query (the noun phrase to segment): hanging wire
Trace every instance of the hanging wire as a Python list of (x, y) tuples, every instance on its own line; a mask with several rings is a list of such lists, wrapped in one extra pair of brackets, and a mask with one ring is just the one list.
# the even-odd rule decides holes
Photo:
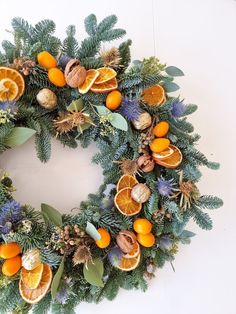
[(152, 15), (153, 31), (153, 42), (154, 56), (157, 57), (157, 53), (156, 38), (157, 35), (156, 30), (157, 23), (156, 18), (155, 1), (157, 0), (152, 0)]

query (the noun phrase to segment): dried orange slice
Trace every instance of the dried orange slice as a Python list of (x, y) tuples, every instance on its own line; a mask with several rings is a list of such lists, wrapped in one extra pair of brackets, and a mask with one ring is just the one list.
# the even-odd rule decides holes
[(154, 153), (152, 154), (153, 158), (159, 159), (163, 160), (169, 157), (174, 153), (174, 149), (170, 147), (172, 146), (170, 145), (167, 149), (159, 153)]
[[(23, 76), (20, 73), (14, 69), (13, 69), (6, 67), (0, 67), (0, 81), (2, 81), (4, 79), (10, 79), (15, 82), (18, 88), (18, 91), (16, 97), (13, 99), (16, 100), (21, 97), (23, 93), (25, 88), (25, 84)], [(0, 97), (1, 98), (0, 100), (3, 101), (9, 100), (9, 98), (4, 99), (3, 97)]]
[(88, 92), (92, 86), (99, 75), (99, 74), (98, 70), (91, 69), (87, 71), (86, 78), (84, 82), (79, 88), (79, 92), (82, 94), (84, 94)]
[(114, 69), (106, 67), (103, 67), (96, 70), (99, 72), (99, 76), (97, 78), (95, 82), (95, 84), (102, 84), (116, 77), (117, 73)]
[(29, 289), (34, 289), (38, 287), (42, 278), (42, 277), (44, 266), (45, 265), (41, 264), (32, 270), (27, 270), (23, 267), (22, 266), (21, 275), (21, 279), (24, 285)]
[(52, 271), (49, 265), (47, 264), (43, 264), (43, 271), (41, 280), (37, 288), (33, 289), (30, 289), (25, 286), (22, 279), (19, 282), (19, 289), (21, 297), (28, 303), (33, 304), (34, 304), (38, 302), (45, 296), (49, 289), (52, 279)]
[(135, 242), (134, 246), (131, 252), (124, 255), (125, 258), (132, 258), (137, 257), (140, 253), (140, 246), (138, 242)]
[(139, 183), (135, 177), (131, 175), (122, 175), (117, 184), (117, 188), (116, 186), (117, 191), (119, 191), (124, 188), (130, 187), (131, 188), (135, 186), (135, 185)]
[(142, 205), (141, 203), (138, 203), (132, 199), (131, 194), (132, 188), (126, 187), (128, 188), (124, 188), (118, 192), (117, 193), (115, 196), (114, 201), (117, 208), (123, 215), (128, 216), (132, 216), (137, 214), (141, 211)]
[(92, 91), (96, 93), (104, 93), (109, 92), (113, 90), (117, 89), (118, 85), (117, 80), (116, 78), (112, 78), (112, 79), (104, 83), (100, 84), (93, 84), (91, 88), (91, 92)]
[(157, 154), (154, 154), (153, 159), (156, 163), (167, 168), (177, 168), (181, 163), (183, 158), (182, 155), (181, 151), (177, 147), (173, 145), (169, 145), (169, 148), (173, 149), (174, 152), (168, 157), (163, 159), (163, 158), (161, 159), (154, 156)]
[(5, 78), (0, 81), (0, 101), (4, 101), (8, 100), (11, 101), (15, 99), (17, 97), (18, 93), (18, 87), (16, 83), (11, 79), (7, 78)]
[(165, 92), (164, 88), (160, 85), (155, 85), (148, 88), (144, 89), (142, 97), (142, 100), (146, 103), (151, 106), (159, 106), (163, 104), (166, 100), (165, 96)]
[(140, 259), (140, 255), (139, 253), (136, 257), (130, 258), (126, 258), (124, 255), (121, 259), (118, 265), (116, 266), (121, 270), (126, 271), (130, 271), (134, 269), (139, 265)]

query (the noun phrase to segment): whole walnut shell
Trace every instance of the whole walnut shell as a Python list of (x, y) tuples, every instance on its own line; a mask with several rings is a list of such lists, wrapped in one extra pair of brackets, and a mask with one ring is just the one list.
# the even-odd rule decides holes
[(37, 95), (36, 98), (39, 104), (43, 107), (47, 109), (52, 109), (56, 107), (57, 105), (57, 97), (54, 92), (49, 89), (45, 88), (44, 88), (40, 90)]
[(149, 155), (143, 155), (138, 158), (137, 163), (139, 167), (143, 172), (147, 173), (153, 171), (153, 170), (155, 166), (155, 162), (153, 161), (151, 156)]
[(86, 78), (86, 69), (82, 66), (80, 64), (79, 60), (75, 59), (71, 59), (67, 64), (65, 68), (65, 73), (64, 71), (65, 78), (67, 85), (68, 85), (73, 88), (77, 88), (83, 84)]
[(144, 112), (142, 113), (141, 113), (138, 119), (133, 121), (132, 120), (133, 125), (135, 128), (135, 129), (139, 130), (143, 130), (147, 128), (152, 125), (152, 120), (151, 116), (148, 112)]
[(36, 248), (29, 250), (24, 253), (22, 257), (22, 265), (25, 269), (29, 270), (33, 270), (34, 269), (41, 264), (41, 255), (40, 251)]
[(129, 253), (131, 252), (136, 241), (136, 237), (135, 234), (127, 230), (124, 230), (120, 231), (116, 238), (116, 240), (117, 244), (124, 253)]
[(147, 201), (149, 198), (151, 194), (151, 192), (147, 185), (146, 185), (142, 183), (138, 183), (133, 187), (131, 192), (131, 196), (133, 200), (139, 203), (143, 203)]

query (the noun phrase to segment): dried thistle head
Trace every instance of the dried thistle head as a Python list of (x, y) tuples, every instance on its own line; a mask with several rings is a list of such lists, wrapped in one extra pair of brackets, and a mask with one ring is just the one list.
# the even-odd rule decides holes
[(133, 160), (125, 159), (121, 161), (120, 161), (115, 162), (118, 163), (120, 167), (123, 174), (132, 175), (134, 175), (138, 173), (139, 167), (137, 163), (137, 160)]
[(55, 129), (58, 135), (59, 134), (67, 133), (73, 129), (72, 119), (71, 121), (70, 117), (70, 113), (62, 112), (60, 112), (58, 117), (54, 120), (53, 124)]
[(86, 263), (92, 259), (92, 257), (91, 253), (90, 248), (85, 245), (80, 245), (76, 250), (73, 256), (73, 262), (74, 266), (79, 265), (77, 264), (82, 264)]
[(108, 50), (103, 50), (100, 52), (100, 56), (102, 60), (104, 66), (115, 67), (113, 68), (119, 67), (121, 59), (119, 50), (115, 47), (113, 47)]

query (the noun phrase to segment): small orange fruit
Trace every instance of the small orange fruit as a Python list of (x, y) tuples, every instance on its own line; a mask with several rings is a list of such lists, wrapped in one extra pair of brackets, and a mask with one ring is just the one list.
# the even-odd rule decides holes
[(117, 188), (116, 186), (117, 191), (119, 191), (124, 188), (130, 187), (131, 188), (135, 186), (135, 185), (139, 183), (138, 182), (136, 178), (134, 176), (130, 175), (122, 175), (117, 184)]
[(150, 233), (152, 229), (152, 225), (150, 221), (145, 218), (139, 218), (135, 220), (133, 224), (133, 228), (136, 232), (144, 235)]
[(145, 235), (140, 233), (137, 235), (137, 239), (140, 244), (145, 247), (152, 247), (155, 243), (155, 238), (153, 234), (151, 233), (145, 234)]
[(44, 51), (40, 52), (37, 56), (37, 58), (39, 65), (43, 67), (48, 69), (53, 68), (55, 68), (57, 65), (57, 61), (50, 53), (46, 51)]
[(10, 277), (16, 274), (20, 269), (22, 265), (21, 258), (20, 254), (19, 256), (18, 254), (17, 256), (10, 258), (4, 261), (3, 265), (2, 266), (2, 271), (3, 275)]
[(97, 230), (100, 235), (101, 235), (101, 239), (95, 241), (98, 247), (101, 248), (105, 248), (109, 246), (111, 239), (111, 237), (109, 233), (106, 229), (102, 228), (100, 228)]
[(165, 92), (162, 86), (160, 85), (155, 85), (148, 88), (144, 89), (143, 93), (142, 98), (144, 102), (151, 106), (158, 106), (162, 105), (165, 101)]
[(31, 304), (35, 304), (39, 302), (45, 296), (49, 289), (51, 284), (52, 278), (52, 271), (49, 265), (47, 264), (43, 264), (43, 271), (41, 280), (37, 288), (33, 289), (30, 289), (26, 287), (22, 279), (19, 282), (19, 290), (20, 294), (24, 301)]
[(137, 202), (132, 199), (131, 194), (132, 188), (128, 187), (120, 190), (115, 196), (114, 201), (115, 205), (117, 208), (123, 215), (128, 216), (132, 216), (137, 214), (141, 211), (142, 207), (142, 204)]
[(48, 71), (48, 77), (51, 83), (55, 85), (56, 86), (60, 87), (64, 87), (66, 85), (65, 76), (64, 78), (64, 73), (59, 69), (55, 67), (54, 68), (50, 68)]
[(121, 270), (126, 271), (130, 271), (134, 269), (139, 265), (140, 259), (140, 255), (139, 253), (136, 257), (128, 258), (127, 259), (124, 255), (121, 259), (118, 265), (116, 266)]
[(159, 139), (154, 139), (150, 144), (150, 148), (152, 152), (157, 153), (159, 153), (165, 150), (169, 147), (170, 143), (170, 140), (166, 138), (157, 138)]
[(183, 159), (182, 154), (178, 147), (174, 146), (175, 145), (170, 145), (169, 148), (173, 150), (173, 154), (172, 152), (171, 155), (165, 158), (160, 158), (156, 157), (159, 155), (155, 154), (152, 154), (153, 160), (158, 164), (167, 168), (176, 168), (181, 164), (182, 160)]
[(115, 90), (111, 92), (107, 95), (106, 100), (106, 107), (111, 110), (115, 110), (119, 108), (122, 100), (122, 94), (117, 90)]
[(140, 246), (138, 242), (135, 242), (133, 247), (132, 251), (124, 255), (125, 258), (132, 258), (137, 257), (140, 253)]
[(14, 242), (9, 242), (11, 243), (5, 243), (0, 245), (0, 257), (4, 259), (8, 259), (16, 256), (20, 254), (21, 253), (21, 249), (18, 243)]
[(163, 137), (168, 133), (169, 129), (169, 123), (166, 121), (162, 121), (158, 123), (153, 129), (153, 134), (157, 137)]
[(96, 79), (99, 75), (99, 73), (98, 71), (94, 69), (89, 69), (91, 70), (88, 70), (86, 74), (86, 78), (84, 82), (79, 88), (79, 92), (82, 94), (86, 94), (90, 89), (94, 83)]
[(34, 289), (38, 287), (42, 277), (44, 266), (41, 262), (41, 264), (35, 268), (31, 270), (27, 270), (23, 267), (22, 266), (21, 275), (21, 279), (26, 287), (30, 289)]
[(116, 71), (111, 68), (105, 67), (101, 67), (103, 68), (98, 68), (97, 71), (99, 72), (99, 76), (97, 78), (95, 82), (95, 84), (102, 84), (116, 77), (117, 73)]

